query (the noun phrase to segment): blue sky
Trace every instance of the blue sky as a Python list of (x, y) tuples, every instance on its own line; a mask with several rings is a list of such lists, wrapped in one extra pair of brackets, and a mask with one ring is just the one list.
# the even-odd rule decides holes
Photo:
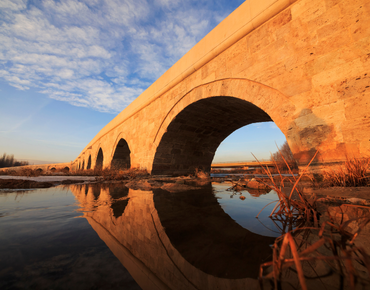
[[(46, 1), (0, 0), (0, 153), (14, 154), (14, 158), (63, 162), (74, 160), (91, 139), (111, 120), (220, 22), (241, 4), (241, 0), (198, 1), (164, 0), (74, 0)], [(269, 158), (269, 152), (276, 151), (275, 140), (280, 146), (286, 138), (273, 123), (251, 125), (236, 131), (220, 145), (215, 161), (249, 160), (251, 150), (260, 158)]]

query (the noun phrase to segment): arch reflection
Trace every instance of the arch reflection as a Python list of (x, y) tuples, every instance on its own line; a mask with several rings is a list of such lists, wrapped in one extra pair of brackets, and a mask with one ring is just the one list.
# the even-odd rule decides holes
[(203, 271), (216, 277), (238, 279), (247, 277), (252, 278), (258, 277), (259, 265), (271, 258), (271, 249), (270, 245), (274, 243), (275, 238), (262, 236), (254, 233), (244, 228), (233, 220), (229, 215), (224, 212), (213, 193), (211, 183), (201, 189), (184, 192), (170, 193), (160, 189), (154, 191), (154, 201), (161, 223), (164, 228), (167, 235), (172, 244), (190, 264)]
[(258, 284), (256, 279), (259, 263), (270, 256), (270, 246), (274, 238), (263, 237), (250, 232), (239, 225), (234, 221), (223, 211), (214, 195), (210, 184), (199, 190), (185, 192), (171, 193), (163, 190), (147, 191), (129, 189), (120, 184), (91, 184), (89, 185), (71, 185), (70, 188), (76, 197), (84, 216), (101, 238), (131, 274), (142, 289), (258, 289)]

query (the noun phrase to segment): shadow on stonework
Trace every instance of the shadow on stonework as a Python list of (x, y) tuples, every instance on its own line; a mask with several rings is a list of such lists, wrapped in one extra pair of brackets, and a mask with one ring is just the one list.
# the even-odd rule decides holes
[(329, 143), (336, 139), (336, 132), (333, 124), (329, 125), (322, 119), (316, 116), (311, 109), (303, 109), (295, 120), (295, 121), (290, 124), (286, 137), (290, 144), (295, 159), (301, 172), (311, 160), (317, 151), (319, 151), (307, 171), (315, 174), (320, 172), (320, 167), (334, 165), (344, 160), (346, 153), (346, 147), (344, 143), (336, 144), (335, 148)]

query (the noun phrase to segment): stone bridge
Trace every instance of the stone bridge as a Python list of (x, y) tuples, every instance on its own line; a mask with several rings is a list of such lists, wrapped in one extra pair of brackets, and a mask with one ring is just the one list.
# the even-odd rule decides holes
[(323, 166), (330, 166), (343, 163), (346, 157), (363, 157), (370, 155), (370, 1), (364, 0), (247, 0), (186, 54), (134, 101), (99, 132), (72, 163), (72, 169), (143, 167), (153, 174), (182, 174), (193, 173), (196, 168), (209, 170), (217, 147), (227, 136), (240, 127), (256, 122), (274, 121), (283, 133), (301, 169), (309, 162), (317, 150), (318, 154), (310, 168), (311, 172), (320, 171)]

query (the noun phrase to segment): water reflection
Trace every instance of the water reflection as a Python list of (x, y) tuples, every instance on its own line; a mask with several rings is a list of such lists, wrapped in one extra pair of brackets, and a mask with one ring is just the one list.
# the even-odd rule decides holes
[[(116, 258), (84, 218), (77, 218), (82, 215), (78, 210), (75, 197), (67, 188), (57, 187), (55, 188), (22, 191), (16, 190), (0, 191), (0, 289), (77, 289), (81, 290), (96, 289), (140, 289), (128, 272)], [(97, 203), (90, 188), (83, 187), (83, 195), (86, 200), (85, 205)], [(87, 202), (90, 198), (93, 202)]]
[(211, 184), (204, 185), (200, 190), (172, 193), (159, 189), (152, 191), (145, 191), (128, 189), (118, 184), (96, 184), (92, 185), (73, 185), (69, 187), (78, 200), (85, 217), (93, 228), (143, 289), (258, 289), (258, 285), (256, 280), (259, 264), (271, 258), (271, 248), (274, 238), (264, 236), (251, 232), (234, 221), (223, 209), (213, 191)]
[(256, 278), (258, 275), (258, 269), (260, 264), (270, 257), (270, 245), (274, 242), (274, 238), (267, 237), (256, 234), (244, 228), (233, 220), (221, 207), (217, 199), (213, 193), (211, 183), (200, 190), (195, 190), (187, 192), (171, 193), (161, 190), (155, 190), (154, 195), (154, 201), (160, 221), (171, 243), (188, 262), (202, 271), (217, 277), (238, 279), (236, 278)]

